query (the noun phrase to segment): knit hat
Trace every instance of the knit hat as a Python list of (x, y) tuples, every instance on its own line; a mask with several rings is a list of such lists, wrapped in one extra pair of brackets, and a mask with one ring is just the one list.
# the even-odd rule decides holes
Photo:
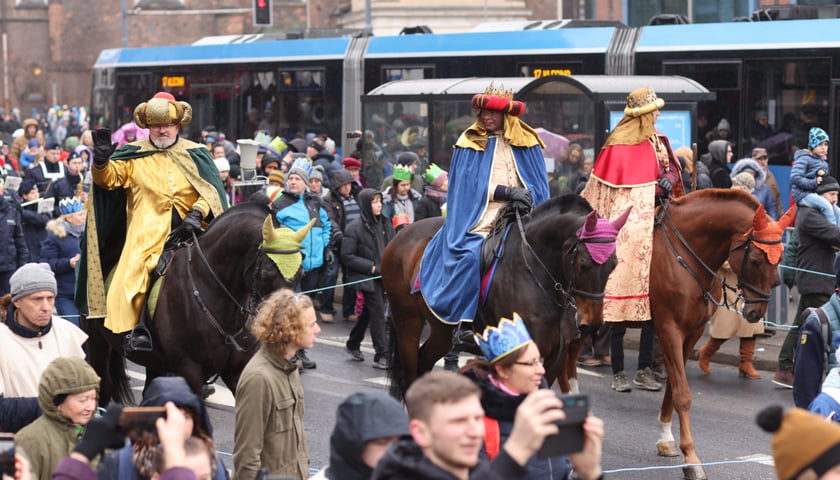
[(724, 118), (722, 118), (717, 125), (716, 130), (721, 131), (719, 130), (731, 131), (731, 127), (729, 121)]
[(753, 192), (755, 188), (755, 179), (753, 175), (748, 172), (743, 171), (735, 175), (732, 179), (732, 187), (741, 187), (749, 193)]
[(772, 450), (777, 475), (780, 480), (790, 480), (798, 478), (804, 473), (808, 473), (807, 478), (818, 478), (840, 463), (840, 426), (833, 422), (799, 408), (790, 409), (785, 413), (781, 406), (772, 406), (760, 411), (756, 419), (759, 426), (766, 431), (773, 433)]
[(474, 110), (489, 110), (498, 111), (515, 116), (521, 115), (525, 109), (525, 103), (513, 100), (513, 91), (504, 89), (502, 85), (496, 87), (492, 81), (483, 94), (476, 94), (472, 99), (471, 103)]
[(47, 263), (28, 263), (18, 268), (12, 275), (10, 279), (10, 289), (12, 297), (12, 302), (30, 294), (43, 291), (48, 291), (55, 294), (57, 290), (57, 286), (54, 274)]
[(273, 202), (282, 194), (283, 188), (279, 186), (273, 185), (268, 185), (266, 188), (266, 194), (270, 201)]
[(288, 142), (290, 149), (297, 153), (305, 153), (306, 143), (304, 139), (300, 138), (296, 138)]
[(300, 158), (295, 160), (290, 169), (288, 173), (289, 177), (293, 174), (297, 175), (301, 177), (305, 183), (309, 184), (309, 176), (312, 170), (312, 166), (308, 159), (304, 158)]
[(40, 142), (35, 138), (33, 138), (28, 141), (28, 147), (30, 148), (34, 147), (38, 147), (40, 146)]
[(269, 183), (273, 182), (278, 183), (281, 187), (285, 186), (285, 177), (282, 171), (277, 169), (269, 173), (268, 177)]
[(354, 169), (361, 169), (362, 165), (361, 161), (355, 158), (351, 157), (347, 157), (342, 160), (342, 164), (347, 170)]
[(321, 165), (317, 165), (312, 168), (312, 169), (309, 176), (311, 181), (312, 180), (318, 180), (322, 182), (323, 182), (324, 178), (324, 172), (323, 167), (319, 166)]
[(658, 98), (654, 90), (650, 87), (642, 87), (629, 93), (626, 100), (626, 106), (624, 110), (624, 114), (629, 117), (637, 117), (660, 109), (664, 107), (665, 103), (663, 99)]
[(418, 162), (419, 158), (417, 154), (409, 151), (405, 151), (397, 155), (396, 161), (398, 165), (409, 166)]
[(809, 132), (809, 149), (813, 149), (818, 146), (824, 142), (829, 142), (829, 137), (827, 133), (822, 129), (818, 127), (812, 127)]
[(44, 412), (54, 412), (56, 407), (66, 396), (94, 390), (98, 393), (100, 385), (100, 378), (92, 367), (81, 357), (57, 357), (49, 363), (40, 377), (39, 386), (38, 402)]
[(431, 164), (425, 173), (424, 178), (427, 183), (433, 187), (437, 188), (441, 187), (448, 177), (448, 173), (435, 164)]
[(182, 126), (190, 123), (192, 119), (192, 107), (186, 102), (180, 101), (176, 101), (173, 95), (167, 92), (159, 92), (152, 97), (148, 102), (144, 102), (138, 105), (134, 111), (134, 119), (136, 124), (141, 128), (145, 128), (156, 125), (166, 125), (172, 123), (176, 123)]
[(354, 181), (352, 175), (345, 169), (339, 169), (332, 172), (331, 177), (331, 184), (333, 188), (337, 188), (343, 185), (351, 183)]
[(221, 158), (216, 158), (215, 157), (214, 162), (217, 168), (220, 173), (225, 171), (230, 172), (231, 168), (229, 161), (225, 158), (223, 157)]
[(837, 191), (840, 192), (840, 184), (837, 179), (829, 175), (825, 175), (827, 176), (822, 177), (822, 182), (817, 186), (816, 191), (817, 194), (820, 194), (833, 191)]
[(266, 153), (261, 162), (262, 167), (264, 170), (266, 166), (272, 163), (275, 163), (277, 168), (279, 169), (281, 165), (281, 160), (278, 156), (273, 153)]

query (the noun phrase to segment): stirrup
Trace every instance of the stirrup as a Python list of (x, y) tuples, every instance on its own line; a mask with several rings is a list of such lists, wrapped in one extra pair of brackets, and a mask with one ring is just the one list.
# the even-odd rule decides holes
[(475, 333), (466, 323), (472, 324), (472, 322), (466, 322), (462, 321), (457, 326), (453, 332), (452, 342), (454, 351), (468, 353), (478, 355), (483, 355), (475, 339)]
[(126, 353), (139, 352), (149, 352), (153, 351), (153, 344), (151, 334), (145, 326), (137, 324), (125, 338), (124, 347)]

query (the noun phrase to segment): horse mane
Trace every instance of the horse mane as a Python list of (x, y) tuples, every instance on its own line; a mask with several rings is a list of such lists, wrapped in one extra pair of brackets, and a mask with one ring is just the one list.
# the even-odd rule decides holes
[(263, 222), (265, 217), (271, 213), (270, 208), (259, 203), (247, 201), (236, 205), (227, 210), (221, 215), (211, 222), (205, 233), (206, 234), (218, 229), (225, 228), (230, 222), (240, 222), (243, 215), (248, 215), (259, 216)]
[(671, 206), (677, 206), (697, 201), (707, 201), (711, 202), (720, 201), (737, 201), (755, 210), (760, 206), (759, 202), (750, 194), (743, 190), (739, 189), (710, 188), (696, 191), (684, 196), (671, 201)]
[(216, 244), (225, 245), (235, 245), (239, 248), (245, 247), (250, 244), (257, 246), (262, 236), (262, 225), (267, 217), (271, 212), (268, 206), (253, 202), (243, 202), (232, 207), (212, 221), (201, 238), (203, 239), (202, 245)]
[(583, 197), (576, 194), (566, 194), (555, 197), (553, 197), (535, 207), (531, 213), (531, 220), (536, 220), (545, 216), (555, 214), (559, 211), (560, 213), (573, 212), (577, 212), (581, 214), (586, 214), (593, 210), (590, 205)]

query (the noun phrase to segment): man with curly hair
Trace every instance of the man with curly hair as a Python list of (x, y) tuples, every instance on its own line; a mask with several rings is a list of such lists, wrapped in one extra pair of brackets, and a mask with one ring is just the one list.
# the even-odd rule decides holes
[(311, 349), (320, 330), (317, 324), (315, 310), (310, 298), (287, 289), (282, 289), (275, 292), (261, 304), (251, 327), (251, 332), (260, 344), (260, 348), (243, 370), (236, 391), (234, 447), (234, 479), (255, 479), (261, 467), (273, 474), (301, 479), (308, 478), (309, 455), (303, 424), (304, 410), (303, 391), (297, 366), (296, 352), (300, 349)]

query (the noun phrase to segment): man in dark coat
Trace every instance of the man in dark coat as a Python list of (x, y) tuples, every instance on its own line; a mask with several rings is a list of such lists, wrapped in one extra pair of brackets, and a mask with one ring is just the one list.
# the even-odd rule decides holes
[[(350, 172), (343, 168), (333, 172), (331, 182), (333, 186), (323, 199), (323, 203), (328, 209), (334, 229), (339, 238), (334, 238), (333, 244), (338, 250), (333, 253), (339, 257), (343, 234), (350, 223), (359, 218), (360, 213), (358, 201), (358, 195), (362, 188), (354, 180)], [(343, 291), (342, 306), (343, 319), (354, 322), (357, 318), (355, 311), (356, 290), (354, 286), (345, 286)], [(335, 313), (333, 306), (334, 301), (334, 289), (322, 291), (321, 302), (319, 311), (323, 319), (332, 317)], [(338, 277), (338, 270), (332, 269), (327, 272), (323, 279), (323, 285), (336, 285)], [(348, 274), (342, 265), (342, 270), (345, 270), (344, 277)]]
[(61, 149), (59, 144), (55, 141), (47, 143), (44, 153), (44, 159), (40, 162), (27, 170), (24, 178), (32, 179), (36, 184), (42, 196), (45, 194), (50, 183), (58, 180), (64, 177), (66, 173), (65, 165), (60, 161)]
[(82, 191), (82, 171), (84, 167), (83, 160), (80, 153), (72, 152), (66, 161), (65, 176), (50, 183), (44, 195), (45, 198), (54, 198), (54, 212), (56, 217), (60, 214), (59, 205), (60, 201), (69, 198), (80, 197), (82, 201), (86, 200), (86, 195)]
[(10, 292), (10, 286), (9, 282), (12, 275), (18, 268), (29, 262), (30, 257), (23, 231), (20, 211), (4, 196), (4, 180), (0, 177), (0, 237), (3, 241), (4, 246), (0, 251), (0, 296)]

